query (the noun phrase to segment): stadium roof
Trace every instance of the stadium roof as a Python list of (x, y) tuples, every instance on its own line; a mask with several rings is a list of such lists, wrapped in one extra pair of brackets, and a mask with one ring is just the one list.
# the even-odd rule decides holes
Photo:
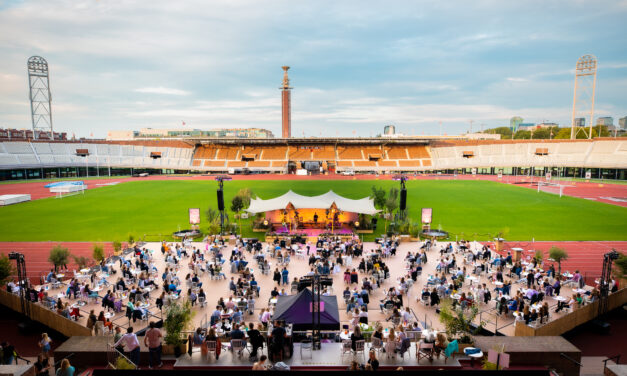
[(252, 199), (247, 212), (256, 213), (286, 209), (290, 204), (296, 209), (331, 209), (334, 204), (336, 208), (341, 211), (367, 214), (372, 215), (380, 211), (374, 207), (373, 199), (366, 197), (358, 200), (350, 199), (340, 196), (331, 190), (324, 194), (317, 196), (304, 196), (296, 193), (290, 190), (283, 195), (272, 199), (264, 200), (258, 198)]

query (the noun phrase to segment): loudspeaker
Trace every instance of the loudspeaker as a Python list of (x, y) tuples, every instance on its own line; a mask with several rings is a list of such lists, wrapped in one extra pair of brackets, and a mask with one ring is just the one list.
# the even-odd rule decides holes
[(406, 209), (406, 205), (407, 193), (406, 189), (402, 189), (400, 193), (400, 210), (403, 211)]
[(225, 209), (224, 204), (223, 190), (217, 190), (217, 197), (218, 207), (219, 211), (223, 211)]

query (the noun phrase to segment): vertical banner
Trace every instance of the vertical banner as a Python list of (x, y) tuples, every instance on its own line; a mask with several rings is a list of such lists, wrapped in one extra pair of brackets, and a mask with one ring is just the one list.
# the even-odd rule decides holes
[(591, 172), (589, 169), (587, 172), (586, 170), (585, 177), (587, 179), (591, 179)]
[(546, 172), (545, 177), (547, 181), (550, 181), (552, 176), (552, 174), (549, 170), (549, 172)]
[(422, 208), (422, 223), (426, 224), (430, 224), (432, 221), (432, 208)]
[(189, 223), (193, 225), (196, 225), (200, 223), (200, 209), (198, 208), (190, 208), (189, 211)]
[(472, 175), (476, 175), (477, 173), (477, 168), (472, 168)]

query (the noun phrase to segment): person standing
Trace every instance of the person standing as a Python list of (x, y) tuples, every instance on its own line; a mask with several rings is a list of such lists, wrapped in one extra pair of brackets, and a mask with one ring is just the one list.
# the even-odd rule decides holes
[(42, 333), (41, 339), (39, 343), (39, 345), (42, 349), (42, 353), (48, 356), (51, 349), (51, 341), (47, 333)]
[(289, 273), (286, 267), (284, 267), (281, 273), (282, 275), (282, 279), (283, 285), (287, 285), (289, 282), (289, 278), (288, 280)]
[(156, 328), (155, 324), (152, 320), (149, 324), (150, 329), (146, 333), (144, 340), (144, 344), (149, 348), (149, 368), (152, 369), (153, 365), (158, 363), (157, 367), (160, 368), (164, 365), (161, 360), (162, 345), (162, 341), (163, 335), (160, 329)]
[(125, 350), (129, 353), (129, 360), (139, 368), (140, 352), (140, 344), (137, 337), (133, 332), (133, 327), (129, 327), (127, 330), (127, 333), (122, 336), (119, 341), (114, 344), (114, 347), (123, 346)]

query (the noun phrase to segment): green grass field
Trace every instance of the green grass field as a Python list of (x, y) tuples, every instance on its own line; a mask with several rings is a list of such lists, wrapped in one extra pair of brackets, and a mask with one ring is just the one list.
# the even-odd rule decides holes
[[(570, 197), (563, 197), (526, 188), (485, 181), (407, 181), (409, 217), (418, 223), (421, 207), (432, 207), (434, 211), (433, 227), (439, 227), (457, 236), (472, 240), (487, 240), (502, 232), (506, 240), (623, 240), (627, 240), (627, 208)], [(216, 181), (137, 181), (90, 190), (84, 194), (59, 199), (51, 198), (0, 208), (0, 241), (125, 241), (131, 233), (137, 238), (145, 234), (152, 235), (148, 240), (158, 240), (158, 233), (166, 236), (179, 229), (189, 228), (187, 208), (200, 207), (204, 221), (204, 212), (209, 206), (216, 208)], [(247, 187), (262, 198), (267, 199), (283, 194), (289, 189), (304, 195), (322, 194), (330, 189), (341, 195), (352, 198), (361, 198), (370, 194), (373, 185), (389, 188), (398, 186), (398, 182), (354, 180), (330, 181), (261, 181), (242, 180), (225, 182), (225, 201), (228, 209), (232, 198), (240, 188)], [(242, 221), (244, 236), (254, 236), (249, 221)], [(377, 233), (383, 232), (384, 223), (380, 220)]]

